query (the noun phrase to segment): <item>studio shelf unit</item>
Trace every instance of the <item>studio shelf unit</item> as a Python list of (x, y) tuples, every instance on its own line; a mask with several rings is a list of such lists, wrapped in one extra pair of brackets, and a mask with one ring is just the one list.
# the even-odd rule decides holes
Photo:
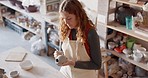
[(109, 22), (107, 26), (107, 28), (109, 28), (119, 32), (122, 32), (123, 33), (131, 36), (142, 40), (148, 42), (148, 37), (135, 33), (135, 31), (133, 30), (126, 29), (125, 26), (118, 24), (120, 23), (114, 22)]
[[(55, 16), (52, 14), (56, 13), (59, 13), (55, 11), (54, 12), (54, 13), (52, 11), (54, 10), (52, 10), (48, 12), (47, 9), (47, 5), (50, 5), (49, 0), (42, 0), (41, 3), (40, 10), (36, 12), (30, 13), (32, 12), (28, 12), (23, 9), (18, 8), (20, 7), (14, 6), (7, 0), (2, 0), (1, 2), (0, 0), (0, 5), (2, 5), (6, 7), (10, 8), (16, 11), (17, 12), (18, 12), (24, 15), (32, 18), (41, 23), (41, 34), (38, 34), (36, 33), (31, 29), (23, 25), (19, 24), (16, 20), (17, 19), (12, 19), (8, 18), (6, 14), (3, 15), (4, 18), (7, 19), (12, 22), (25, 29), (35, 34), (40, 36), (42, 39), (44, 45), (45, 43), (46, 51), (47, 53), (48, 51), (48, 46), (50, 46), (54, 48), (58, 48), (58, 46), (53, 44), (49, 41), (47, 37), (48, 37), (47, 31), (48, 25), (47, 27), (47, 23), (51, 25), (57, 26), (59, 25), (58, 23), (59, 21), (57, 20), (58, 16)], [(56, 0), (58, 4), (55, 5), (54, 8), (58, 8), (59, 7), (58, 5), (60, 4), (61, 0)], [(51, 15), (50, 14), (51, 11)], [(49, 10), (49, 7), (48, 8)], [(56, 31), (57, 33), (57, 30)]]
[(26, 26), (22, 23), (18, 23), (16, 19), (17, 18), (11, 18), (7, 17), (9, 16), (9, 13), (5, 13), (4, 15), (3, 13), (3, 18), (8, 20), (22, 28), (27, 30), (33, 33), (34, 34), (39, 36), (40, 37), (43, 35), (41, 33), (39, 34), (35, 32), (35, 30), (30, 28)]
[[(123, 4), (127, 4), (131, 6), (133, 6), (139, 8), (143, 8), (141, 7), (145, 4), (141, 3), (133, 3), (128, 1), (130, 0), (107, 0), (108, 4), (107, 2), (107, 8), (108, 8), (106, 12), (107, 19), (106, 17), (104, 29), (106, 34), (105, 38), (106, 37), (107, 40), (107, 38), (109, 35), (107, 35), (107, 30), (109, 29), (113, 29), (111, 30), (126, 34), (127, 35), (140, 40), (141, 41), (145, 41), (147, 44), (148, 40), (148, 37), (144, 36), (145, 35), (141, 35), (137, 33), (136, 33), (134, 29), (132, 30), (127, 29), (125, 25), (121, 25), (114, 20), (116, 18), (113, 16), (111, 16), (111, 14), (115, 14), (115, 8), (116, 8), (118, 3)], [(124, 59), (124, 60), (129, 62), (135, 65), (148, 71), (148, 65), (147, 63), (137, 62), (130, 58), (128, 58), (124, 55), (126, 54), (116, 52), (116, 51), (111, 50), (107, 50), (107, 52), (109, 52), (118, 57)], [(115, 4), (114, 9), (111, 5), (111, 3), (114, 3)], [(106, 39), (105, 42), (105, 46), (107, 46), (107, 41)], [(113, 19), (109, 19), (111, 18), (113, 17)]]

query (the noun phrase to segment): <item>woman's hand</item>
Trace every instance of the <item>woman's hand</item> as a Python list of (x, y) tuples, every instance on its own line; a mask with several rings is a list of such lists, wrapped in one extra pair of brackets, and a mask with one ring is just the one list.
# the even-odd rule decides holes
[(54, 58), (55, 58), (60, 55), (63, 55), (63, 52), (61, 51), (55, 51), (54, 54)]
[(62, 66), (67, 66), (68, 65), (75, 66), (75, 61), (73, 60), (66, 60), (68, 61), (61, 65)]

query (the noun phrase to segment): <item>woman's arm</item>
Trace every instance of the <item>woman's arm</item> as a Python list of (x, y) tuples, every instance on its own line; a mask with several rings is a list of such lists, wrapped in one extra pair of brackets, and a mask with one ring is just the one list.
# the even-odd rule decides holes
[(101, 59), (101, 55), (100, 46), (99, 37), (97, 33), (94, 29), (90, 29), (89, 33), (88, 34), (88, 42), (90, 49), (90, 54), (91, 60), (89, 61), (78, 61), (76, 62), (74, 67), (76, 68), (85, 69), (93, 69), (97, 70), (101, 68), (101, 64), (102, 60)]

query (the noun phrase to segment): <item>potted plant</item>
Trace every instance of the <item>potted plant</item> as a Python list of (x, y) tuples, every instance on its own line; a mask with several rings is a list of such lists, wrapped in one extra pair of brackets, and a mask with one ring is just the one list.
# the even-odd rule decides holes
[(23, 0), (22, 3), (22, 4), (27, 12), (37, 12), (39, 9), (40, 5), (40, 1), (38, 0)]

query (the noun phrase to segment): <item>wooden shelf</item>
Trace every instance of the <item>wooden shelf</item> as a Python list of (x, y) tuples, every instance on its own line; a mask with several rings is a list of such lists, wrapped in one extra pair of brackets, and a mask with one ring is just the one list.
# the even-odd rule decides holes
[[(20, 9), (19, 7), (15, 6), (12, 5), (12, 3), (11, 5), (9, 1), (0, 1), (0, 4), (2, 4), (17, 11), (28, 16), (30, 16), (37, 20), (41, 22), (42, 21), (45, 21), (57, 26), (59, 26), (59, 22), (58, 24), (59, 21), (55, 19), (59, 18), (57, 16), (53, 16), (43, 15), (39, 12), (30, 13), (25, 11), (24, 9)], [(43, 19), (44, 19), (45, 20), (43, 20)]]
[[(48, 49), (48, 44), (46, 34), (47, 36), (46, 28), (46, 24), (45, 23), (47, 22), (53, 25), (57, 26), (58, 29), (59, 24), (59, 20), (57, 20), (59, 16), (55, 16), (51, 14), (49, 17), (49, 14), (45, 14), (44, 11), (45, 10), (47, 9), (44, 7), (42, 7), (45, 5), (44, 1), (42, 5), (44, 5), (40, 7), (42, 10), (41, 12), (41, 10), (37, 12), (33, 12), (33, 13), (25, 11), (25, 9), (20, 9), (19, 7), (15, 6), (14, 6), (7, 0), (2, 0), (1, 2), (0, 0), (0, 4), (12, 9), (23, 14), (24, 15), (28, 16), (33, 18), (39, 22), (41, 22), (41, 34), (37, 34), (37, 35), (41, 36), (44, 40), (43, 41), (44, 44), (46, 44), (46, 52)], [(35, 34), (36, 34), (35, 31), (31, 29), (28, 27), (21, 25), (14, 19), (8, 19), (11, 21), (17, 24), (23, 28), (24, 28)], [(50, 41), (49, 44), (50, 46)], [(53, 48), (55, 48), (54, 46)], [(45, 1), (46, 3), (46, 0)]]
[(57, 27), (58, 29), (59, 24), (59, 20), (51, 21), (50, 22), (50, 18), (44, 18), (44, 19), (46, 22), (51, 24)]
[(120, 3), (130, 4), (129, 5), (138, 7), (142, 8), (144, 4), (143, 2), (134, 3), (130, 2), (128, 1), (130, 0), (112, 0)]
[(57, 26), (58, 29), (59, 23), (59, 16), (58, 12), (48, 12), (48, 14), (44, 15), (43, 16), (44, 20), (49, 23), (54, 25)]
[(137, 62), (132, 59), (128, 58), (122, 53), (118, 53), (114, 51), (111, 50), (107, 50), (107, 52), (109, 52), (118, 57), (124, 59), (124, 60), (129, 62), (144, 69), (148, 71), (148, 65), (140, 62)]
[(36, 12), (32, 13), (27, 12), (23, 9), (18, 8), (20, 7), (14, 6), (11, 4), (10, 3), (8, 0), (5, 1), (0, 1), (0, 4), (4, 5), (19, 12), (25, 15), (30, 16), (37, 20), (37, 21), (41, 21), (40, 22), (44, 20), (40, 17), (42, 16), (40, 12)]
[(35, 33), (35, 30), (31, 29), (28, 27), (24, 26), (17, 22), (15, 18), (11, 18), (11, 19), (7, 17), (9, 15), (5, 14), (4, 13), (3, 17), (14, 23), (23, 28), (37, 35), (41, 37), (41, 34), (39, 34)]
[(120, 32), (134, 37), (145, 41), (148, 42), (148, 37), (143, 36), (139, 34), (135, 33), (134, 28), (133, 30), (125, 29), (127, 28), (123, 25), (118, 24), (120, 23), (114, 22), (110, 22), (107, 26), (107, 28), (109, 28)]

